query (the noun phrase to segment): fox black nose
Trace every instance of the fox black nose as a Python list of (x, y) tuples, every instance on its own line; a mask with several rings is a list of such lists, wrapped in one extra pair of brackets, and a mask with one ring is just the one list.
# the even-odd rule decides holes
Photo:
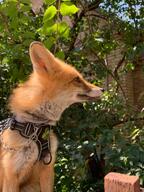
[(103, 92), (106, 90), (103, 88), (99, 89)]

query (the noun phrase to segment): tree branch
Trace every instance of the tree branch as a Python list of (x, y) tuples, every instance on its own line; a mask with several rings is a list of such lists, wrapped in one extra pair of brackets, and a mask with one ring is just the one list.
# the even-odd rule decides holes
[(74, 20), (74, 24), (73, 27), (71, 31), (71, 42), (68, 50), (66, 54), (65, 59), (67, 59), (69, 55), (69, 54), (74, 48), (75, 43), (79, 33), (79, 29), (78, 25), (80, 21), (82, 21), (83, 18), (85, 14), (85, 12), (83, 9), (79, 15), (78, 17), (77, 13)]
[(79, 25), (78, 27), (79, 24), (82, 20), (86, 13), (86, 12), (94, 10), (99, 7), (99, 4), (103, 1), (101, 0), (96, 1), (98, 2), (91, 3), (91, 4), (87, 6), (82, 6), (84, 7), (80, 13), (81, 14), (76, 14), (75, 17), (73, 27), (71, 30), (71, 42), (68, 50), (65, 56), (65, 59), (67, 59), (69, 55), (69, 54), (74, 48), (75, 43), (79, 33), (80, 27)]
[(91, 11), (96, 9), (96, 7), (97, 9), (99, 5), (102, 1), (103, 0), (98, 0), (96, 1), (95, 1), (89, 5), (87, 11)]
[(114, 124), (113, 125), (113, 126), (117, 126), (128, 122), (131, 121), (131, 122), (136, 121), (144, 121), (144, 118), (142, 117), (138, 118), (128, 118), (124, 120), (119, 121)]
[[(121, 85), (120, 81), (119, 80), (114, 74), (107, 66), (105, 63), (107, 61), (102, 62), (104, 61), (100, 62), (101, 64), (106, 70), (109, 74), (110, 76), (111, 74), (111, 76), (116, 82), (122, 93), (125, 100), (125, 104), (127, 105), (127, 101), (126, 103), (127, 99), (125, 93), (122, 86)], [(100, 60), (102, 59), (100, 58), (99, 57), (93, 49), (91, 49), (91, 52)]]
[(118, 63), (113, 72), (115, 76), (119, 77), (118, 76), (118, 71), (120, 67), (121, 67), (125, 60), (125, 55), (126, 57), (125, 53)]
[(90, 13), (87, 15), (86, 13), (85, 16), (96, 17), (97, 17), (104, 20), (108, 20), (108, 18), (102, 15), (95, 13)]

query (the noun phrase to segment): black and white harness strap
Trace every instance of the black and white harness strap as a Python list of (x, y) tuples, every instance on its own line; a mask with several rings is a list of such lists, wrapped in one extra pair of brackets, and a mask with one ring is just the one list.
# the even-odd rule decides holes
[[(51, 126), (49, 125), (40, 124), (30, 123), (21, 123), (17, 121), (16, 120), (13, 116), (12, 118), (8, 118), (4, 120), (0, 121), (0, 133), (1, 133), (5, 130), (9, 128), (9, 129), (19, 131), (20, 134), (27, 139), (34, 141), (37, 145), (39, 150), (38, 158), (39, 162), (41, 160), (43, 160), (44, 164), (50, 164), (52, 159), (51, 150), (50, 142), (50, 138), (49, 134), (51, 129)], [(46, 136), (43, 135), (47, 134), (46, 135), (48, 134), (47, 138), (45, 139)], [(45, 157), (48, 156), (48, 158)]]

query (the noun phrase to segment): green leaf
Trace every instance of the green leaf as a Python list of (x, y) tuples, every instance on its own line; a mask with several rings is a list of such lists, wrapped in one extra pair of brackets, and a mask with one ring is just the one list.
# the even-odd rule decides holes
[(41, 32), (41, 33), (46, 35), (46, 34), (51, 36), (53, 33), (60, 35), (61, 37), (68, 38), (70, 29), (67, 23), (65, 22), (59, 22), (57, 23), (52, 20), (50, 20), (46, 22), (41, 30), (42, 31), (38, 31)]
[(50, 5), (56, 2), (56, 0), (45, 0), (44, 2), (48, 5)]
[(28, 5), (20, 4), (20, 8), (21, 12), (27, 12), (31, 10), (31, 7)]
[(30, 0), (20, 0), (20, 4), (21, 3), (25, 4), (30, 5)]
[(63, 51), (61, 50), (59, 51), (54, 55), (60, 59), (64, 60), (65, 59), (65, 55)]
[(51, 49), (51, 48), (55, 43), (56, 39), (53, 37), (49, 37), (48, 39), (44, 41), (45, 46), (49, 49)]
[(12, 18), (16, 17), (18, 12), (17, 7), (17, 3), (15, 2), (10, 2), (8, 7), (7, 5), (3, 10), (7, 16), (11, 17)]
[(57, 24), (52, 20), (48, 20), (44, 25), (42, 29), (42, 33), (44, 34), (53, 35), (51, 34), (57, 31)]
[(22, 36), (24, 37), (22, 38), (29, 39), (33, 39), (35, 35), (34, 34), (34, 33), (30, 31), (26, 31)]
[(129, 71), (133, 71), (135, 68), (134, 64), (130, 62), (128, 62), (125, 67), (126, 70)]
[(69, 35), (70, 28), (66, 22), (59, 22), (61, 23), (57, 23), (57, 29), (58, 33), (62, 36), (60, 37), (64, 37), (67, 38)]
[(46, 10), (44, 14), (43, 21), (45, 23), (50, 20), (53, 19), (54, 16), (56, 15), (57, 11), (56, 7), (52, 5), (50, 6), (46, 9)]
[(71, 16), (70, 15), (74, 14), (79, 11), (79, 8), (74, 5), (73, 3), (69, 2), (63, 2), (62, 4), (61, 2), (60, 11), (60, 12), (63, 16), (67, 15)]

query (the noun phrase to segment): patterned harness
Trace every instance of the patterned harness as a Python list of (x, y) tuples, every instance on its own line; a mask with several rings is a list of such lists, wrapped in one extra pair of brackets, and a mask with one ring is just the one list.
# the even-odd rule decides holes
[[(34, 141), (37, 145), (39, 150), (38, 159), (36, 160), (43, 160), (43, 163), (46, 164), (50, 164), (52, 160), (51, 149), (50, 142), (50, 138), (49, 134), (51, 129), (51, 126), (49, 125), (40, 124), (30, 123), (21, 123), (17, 121), (16, 120), (14, 117), (12, 117), (4, 120), (0, 121), (0, 134), (2, 134), (5, 130), (9, 128), (9, 129), (19, 131), (20, 135), (27, 139)], [(49, 159), (45, 158), (48, 154)], [(45, 138), (47, 134), (48, 132), (48, 134), (47, 138)]]

